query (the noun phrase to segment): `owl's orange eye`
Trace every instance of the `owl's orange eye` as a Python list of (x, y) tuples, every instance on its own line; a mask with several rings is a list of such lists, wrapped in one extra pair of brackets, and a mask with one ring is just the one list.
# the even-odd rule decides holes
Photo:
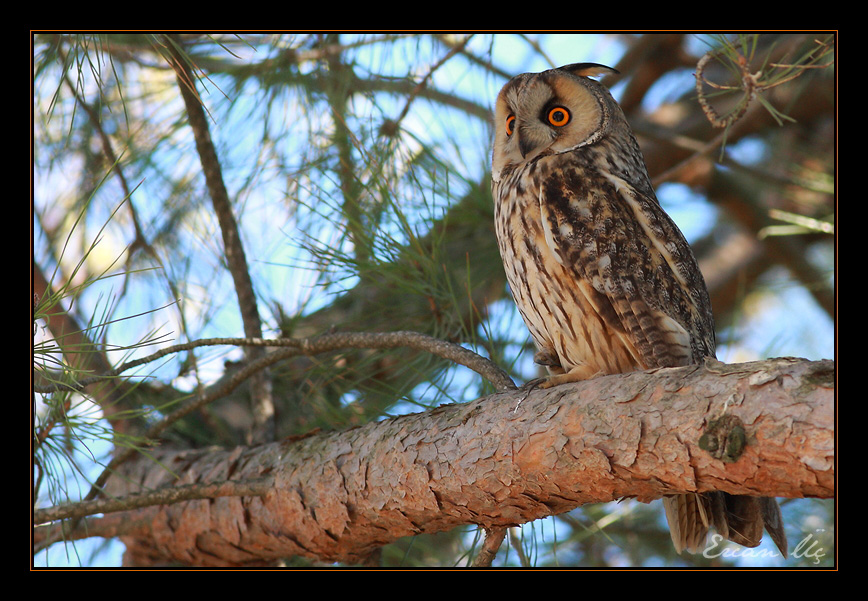
[(548, 123), (557, 127), (565, 126), (570, 121), (570, 112), (564, 107), (557, 106), (550, 109), (547, 114)]
[(515, 115), (509, 115), (506, 120), (505, 129), (507, 136), (511, 136), (513, 132), (514, 128), (514, 124), (516, 119)]

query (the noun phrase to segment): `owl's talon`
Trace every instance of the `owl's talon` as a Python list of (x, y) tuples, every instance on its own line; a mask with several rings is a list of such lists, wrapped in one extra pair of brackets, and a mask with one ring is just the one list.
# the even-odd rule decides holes
[(536, 388), (541, 387), (548, 387), (543, 385), (550, 377), (541, 377), (530, 380), (526, 382), (521, 386), (521, 390), (525, 391), (530, 392)]

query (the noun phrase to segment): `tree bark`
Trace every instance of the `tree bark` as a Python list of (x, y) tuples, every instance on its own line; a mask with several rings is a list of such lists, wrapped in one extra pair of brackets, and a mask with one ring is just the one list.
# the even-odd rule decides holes
[[(273, 479), (274, 487), (261, 496), (220, 497), (144, 508), (107, 516), (107, 530), (116, 535), (119, 522), (127, 525), (121, 538), (127, 547), (126, 563), (139, 565), (170, 561), (203, 566), (250, 565), (298, 555), (325, 561), (358, 563), (378, 548), (404, 536), (441, 531), (468, 524), (497, 529), (565, 512), (581, 505), (630, 497), (646, 502), (677, 492), (721, 490), (742, 495), (828, 498), (834, 496), (834, 362), (786, 358), (730, 365), (712, 361), (702, 365), (609, 376), (543, 390), (524, 389), (494, 394), (470, 403), (442, 406), (426, 412), (391, 418), (345, 431), (317, 433), (274, 443), (228, 450), (158, 451), (126, 464), (107, 484), (107, 494), (119, 497), (144, 490), (201, 483)], [(723, 416), (743, 425), (747, 443), (737, 460), (719, 459), (698, 444), (708, 424)], [(99, 531), (99, 519), (87, 523), (91, 535)]]

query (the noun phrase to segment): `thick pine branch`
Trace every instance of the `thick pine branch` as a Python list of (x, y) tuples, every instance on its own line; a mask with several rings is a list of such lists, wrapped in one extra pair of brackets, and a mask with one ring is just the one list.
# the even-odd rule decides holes
[[(155, 458), (172, 473), (145, 457), (121, 467), (120, 477), (109, 480), (107, 493), (120, 497), (146, 489), (209, 482), (274, 479), (274, 488), (262, 496), (217, 498), (139, 509), (121, 515), (130, 527), (123, 538), (128, 550), (127, 562), (143, 563), (169, 559), (195, 565), (242, 565), (298, 555), (325, 561), (360, 562), (379, 547), (404, 536), (442, 531), (469, 524), (495, 529), (565, 512), (583, 504), (632, 497), (646, 502), (675, 492), (720, 490), (749, 495), (828, 498), (834, 496), (834, 361), (775, 359), (736, 365), (718, 363), (610, 376), (545, 390), (501, 392), (470, 403), (444, 406), (427, 412), (393, 418), (341, 432), (316, 433), (303, 438), (223, 451), (156, 451)], [(747, 444), (737, 461), (718, 460), (698, 444), (708, 425), (722, 416), (743, 424)], [(118, 517), (109, 516), (109, 532), (116, 534)], [(92, 536), (99, 531), (98, 519), (87, 525)]]

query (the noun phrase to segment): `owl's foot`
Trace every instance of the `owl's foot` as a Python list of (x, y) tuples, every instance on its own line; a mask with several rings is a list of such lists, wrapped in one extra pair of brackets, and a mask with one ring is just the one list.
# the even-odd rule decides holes
[(576, 366), (567, 372), (554, 374), (539, 380), (543, 380), (535, 387), (545, 389), (562, 384), (582, 381), (590, 379), (603, 374), (586, 366)]
[(527, 398), (530, 393), (537, 388), (542, 389), (547, 389), (560, 384), (571, 382), (575, 382), (589, 379), (587, 368), (583, 369), (577, 367), (569, 372), (565, 373), (558, 368), (559, 371), (550, 376), (538, 378), (529, 381), (522, 385), (520, 389), (524, 393), (514, 410), (517, 410), (522, 401)]
[(583, 378), (573, 378), (568, 372), (534, 379), (523, 384), (520, 389), (528, 393), (538, 388), (541, 389), (547, 389), (562, 383), (573, 382), (581, 380)]

